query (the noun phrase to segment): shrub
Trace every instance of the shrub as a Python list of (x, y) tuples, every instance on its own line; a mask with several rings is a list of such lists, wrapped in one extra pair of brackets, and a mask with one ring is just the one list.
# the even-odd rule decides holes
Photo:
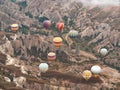
[(16, 0), (9, 0), (12, 2), (16, 2)]
[(29, 29), (30, 28), (24, 25), (22, 25), (21, 29), (20, 27), (20, 32), (22, 32), (24, 34), (28, 34)]
[(43, 23), (44, 20), (50, 20), (48, 18), (44, 16), (42, 17), (37, 16), (35, 17), (38, 21)]
[[(21, 1), (23, 2), (19, 2), (18, 5), (22, 7), (26, 7), (27, 6), (27, 2), (25, 1)], [(15, 0), (15, 1), (16, 1), (17, 0)]]
[(33, 18), (33, 16), (29, 11), (24, 14), (27, 16), (29, 16), (29, 18)]

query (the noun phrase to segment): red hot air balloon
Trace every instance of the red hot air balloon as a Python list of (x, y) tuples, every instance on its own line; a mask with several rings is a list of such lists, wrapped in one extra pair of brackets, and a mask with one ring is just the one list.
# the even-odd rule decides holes
[(56, 24), (56, 26), (59, 31), (63, 31), (64, 25), (65, 24), (60, 22)]
[(51, 23), (51, 21), (47, 20), (46, 19), (43, 23), (43, 26), (47, 29), (50, 27)]

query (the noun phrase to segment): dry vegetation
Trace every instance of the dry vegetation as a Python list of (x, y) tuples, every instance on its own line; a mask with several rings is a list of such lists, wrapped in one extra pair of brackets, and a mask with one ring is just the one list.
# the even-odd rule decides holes
[(58, 80), (62, 79), (63, 80), (68, 80), (69, 82), (78, 83), (90, 83), (88, 84), (97, 83), (102, 83), (102, 80), (100, 78), (96, 78), (92, 77), (87, 81), (84, 79), (83, 78), (81, 75), (79, 77), (77, 76), (65, 73), (63, 73), (55, 71), (49, 71), (45, 73), (42, 73), (42, 77), (51, 78), (56, 78)]

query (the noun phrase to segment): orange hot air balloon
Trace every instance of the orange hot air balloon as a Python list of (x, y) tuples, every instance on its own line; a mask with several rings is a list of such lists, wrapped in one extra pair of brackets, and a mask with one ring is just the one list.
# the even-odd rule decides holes
[(56, 24), (56, 26), (59, 31), (63, 31), (64, 25), (64, 23), (60, 22)]
[(11, 25), (11, 29), (14, 33), (15, 32), (19, 29), (19, 25), (17, 24), (13, 24)]
[(57, 46), (59, 48), (62, 44), (62, 38), (60, 37), (55, 37), (53, 40), (53, 42), (56, 48)]
[(49, 61), (54, 61), (56, 58), (56, 54), (53, 52), (49, 52), (47, 57)]
[(87, 70), (85, 70), (82, 74), (83, 78), (86, 80), (90, 79), (92, 76), (92, 75), (91, 71)]

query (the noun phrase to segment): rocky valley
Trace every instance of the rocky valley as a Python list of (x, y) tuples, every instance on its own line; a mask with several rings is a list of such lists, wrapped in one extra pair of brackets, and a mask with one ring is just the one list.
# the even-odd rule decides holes
[[(0, 90), (119, 90), (120, 88), (120, 5), (100, 6), (89, 4), (91, 5), (87, 5), (82, 2), (78, 0), (0, 0)], [(81, 73), (85, 70), (90, 70), (93, 65), (99, 65), (102, 69), (101, 73), (100, 73), (98, 78), (91, 77), (87, 82), (83, 77)], [(44, 62), (48, 63), (49, 67), (48, 71), (44, 73), (40, 72), (39, 68), (39, 64)], [(60, 48), (56, 48), (53, 43), (54, 37), (61, 37), (63, 41)], [(51, 51), (56, 53), (56, 61), (49, 61), (47, 55)], [(75, 38), (70, 38), (68, 34), (70, 30), (74, 30), (78, 31), (78, 37), (74, 39)], [(11, 32), (10, 25), (16, 22), (19, 26), (19, 30), (16, 32)], [(64, 29), (61, 33), (56, 27), (57, 22), (64, 22)], [(44, 20), (50, 20), (52, 24), (49, 29), (44, 28), (43, 23)], [(105, 47), (108, 51), (108, 55), (102, 56), (100, 53), (100, 49)]]

